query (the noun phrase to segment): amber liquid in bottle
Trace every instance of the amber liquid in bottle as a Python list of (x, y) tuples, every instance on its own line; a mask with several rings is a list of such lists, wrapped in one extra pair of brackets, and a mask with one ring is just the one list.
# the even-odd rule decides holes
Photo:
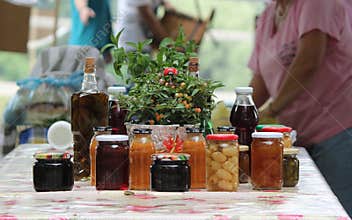
[(95, 75), (95, 62), (94, 58), (87, 58), (86, 61), (84, 74), (84, 78), (81, 91), (73, 94), (71, 98), (71, 127), (74, 139), (74, 174), (75, 180), (83, 180), (90, 176), (90, 142), (94, 133), (92, 128), (99, 126), (108, 126), (108, 95), (98, 90)]

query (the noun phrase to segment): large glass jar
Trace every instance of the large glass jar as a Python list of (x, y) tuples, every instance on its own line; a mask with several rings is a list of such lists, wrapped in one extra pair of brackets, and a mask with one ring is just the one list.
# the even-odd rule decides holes
[(96, 136), (106, 134), (111, 134), (112, 129), (109, 125), (108, 127), (103, 126), (93, 127), (94, 134), (91, 140), (90, 147), (90, 170), (90, 176), (91, 174), (90, 182), (92, 186), (95, 186), (96, 182), (96, 150), (98, 143), (96, 139)]
[(189, 158), (189, 154), (175, 154), (161, 153), (152, 155), (152, 165), (150, 170), (151, 174), (151, 189), (155, 191), (166, 192), (181, 192), (188, 191), (190, 187), (191, 182), (190, 169), (188, 162)]
[(190, 158), (189, 162), (191, 169), (191, 188), (194, 189), (205, 188), (206, 176), (206, 160), (205, 158), (206, 142), (201, 129), (197, 128), (186, 128), (187, 135), (184, 141), (183, 146), (183, 152), (189, 154)]
[(292, 143), (291, 134), (292, 128), (283, 126), (284, 127), (264, 127), (262, 128), (262, 132), (279, 132), (283, 134), (283, 143), (285, 148), (289, 148), (292, 147)]
[(245, 145), (240, 145), (239, 148), (239, 182), (242, 183), (248, 183), (249, 179), (250, 172), (250, 168), (249, 151), (249, 147)]
[(215, 134), (211, 135), (207, 135), (207, 140), (208, 146), (206, 152), (206, 162), (207, 166), (206, 171), (206, 175), (207, 181), (206, 186), (208, 191), (237, 191), (238, 186), (239, 182), (239, 159), (238, 136), (233, 134)]
[(283, 182), (283, 170), (282, 166), (283, 156), (283, 152), (282, 133), (268, 132), (257, 132), (252, 134), (253, 139), (251, 149), (251, 182), (254, 189), (266, 190), (270, 189), (274, 189), (276, 190), (281, 189)]
[(137, 190), (146, 190), (150, 189), (150, 175), (151, 157), (155, 152), (154, 144), (151, 137), (152, 129), (134, 129), (133, 132), (134, 136), (130, 146), (129, 158), (130, 162), (130, 173), (129, 179), (130, 189)]
[(218, 127), (217, 128), (217, 133), (220, 134), (235, 134), (235, 128), (230, 126), (220, 126)]
[(96, 190), (124, 190), (128, 189), (129, 183), (129, 150), (128, 135), (100, 135), (96, 137), (98, 144), (96, 155)]
[(47, 152), (49, 153), (36, 153), (34, 156), (36, 160), (33, 167), (33, 179), (34, 187), (37, 192), (54, 191), (67, 191), (72, 190), (74, 184), (73, 171), (73, 164), (71, 160), (72, 156), (68, 153)]
[(298, 184), (299, 178), (299, 161), (297, 157), (297, 155), (299, 151), (297, 148), (285, 148), (284, 150), (283, 169), (283, 186), (286, 187), (294, 187)]

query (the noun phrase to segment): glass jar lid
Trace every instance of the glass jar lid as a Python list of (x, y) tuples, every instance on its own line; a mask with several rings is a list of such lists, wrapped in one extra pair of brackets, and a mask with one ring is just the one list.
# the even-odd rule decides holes
[(146, 128), (137, 128), (139, 129), (134, 129), (133, 132), (133, 134), (151, 134), (152, 133), (152, 129)]
[(256, 131), (260, 132), (265, 127), (286, 127), (284, 125), (276, 124), (261, 124), (256, 126)]
[(276, 139), (283, 138), (283, 134), (278, 132), (256, 132), (252, 133), (252, 138), (274, 138)]
[(217, 126), (217, 131), (220, 132), (235, 132), (235, 127), (227, 126), (219, 126), (218, 128)]
[(68, 160), (72, 158), (72, 155), (68, 152), (38, 152), (34, 154), (34, 158), (38, 160)]
[(299, 149), (298, 148), (294, 148), (293, 147), (289, 148), (284, 148), (284, 150), (283, 154), (286, 155), (297, 155), (299, 153)]
[(239, 145), (239, 151), (241, 152), (245, 152), (249, 151), (249, 146), (245, 145)]
[(234, 141), (238, 140), (238, 136), (234, 134), (210, 134), (206, 136), (207, 141), (208, 140), (217, 141)]
[(252, 94), (253, 92), (253, 88), (251, 87), (236, 87), (235, 90), (236, 93), (239, 94)]
[(153, 153), (152, 158), (155, 162), (155, 160), (164, 161), (188, 161), (190, 157), (190, 155), (189, 154), (181, 153), (157, 153), (159, 154), (154, 154)]
[(203, 130), (201, 128), (195, 127), (187, 127), (186, 129), (186, 133), (203, 133)]
[(283, 126), (285, 127), (263, 127), (261, 131), (264, 132), (277, 132), (284, 133), (288, 133), (292, 131), (292, 128), (290, 127)]
[(127, 135), (98, 135), (96, 138), (97, 141), (100, 142), (119, 142), (128, 141), (129, 139)]
[(95, 132), (99, 132), (112, 131), (112, 127), (110, 126), (97, 126), (93, 128), (94, 133)]

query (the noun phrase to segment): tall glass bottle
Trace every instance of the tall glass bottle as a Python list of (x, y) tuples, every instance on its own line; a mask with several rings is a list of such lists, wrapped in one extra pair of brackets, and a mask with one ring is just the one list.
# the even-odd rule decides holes
[(127, 113), (127, 109), (125, 109), (121, 108), (119, 103), (118, 96), (120, 94), (122, 94), (126, 92), (126, 88), (124, 87), (117, 86), (113, 86), (108, 88), (109, 98), (109, 124), (112, 128), (112, 134), (127, 134), (127, 132), (125, 124), (125, 120)]
[(89, 148), (91, 139), (93, 135), (93, 128), (99, 126), (108, 126), (108, 95), (98, 90), (95, 74), (95, 58), (88, 57), (85, 61), (84, 73), (84, 77), (81, 90), (78, 92), (73, 94), (71, 98), (71, 126), (74, 139), (74, 172), (75, 180), (83, 180), (90, 176), (90, 153)]

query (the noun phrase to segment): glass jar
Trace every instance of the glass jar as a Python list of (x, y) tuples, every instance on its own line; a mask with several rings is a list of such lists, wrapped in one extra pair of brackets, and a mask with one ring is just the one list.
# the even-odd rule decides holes
[(283, 126), (285, 127), (264, 127), (262, 128), (262, 132), (279, 132), (283, 134), (283, 143), (285, 148), (289, 148), (292, 147), (292, 141), (291, 136), (292, 128)]
[(285, 148), (284, 150), (283, 169), (283, 186), (286, 187), (294, 187), (298, 184), (299, 178), (299, 161), (297, 157), (298, 152), (300, 151), (296, 148)]
[(188, 191), (190, 187), (191, 182), (190, 169), (188, 162), (190, 155), (186, 154), (175, 154), (161, 153), (152, 155), (152, 165), (150, 170), (151, 172), (151, 189), (155, 191), (166, 192), (181, 192)]
[(68, 153), (61, 153), (53, 152), (43, 153), (39, 152), (34, 155), (36, 161), (33, 167), (33, 178), (34, 188), (37, 192), (54, 191), (67, 191), (72, 190), (74, 183), (73, 168), (73, 164), (71, 160), (72, 156)]
[(249, 151), (249, 147), (245, 145), (240, 145), (239, 148), (239, 183), (248, 183), (249, 179), (250, 172), (250, 168)]
[(239, 159), (238, 136), (233, 134), (216, 134), (212, 135), (207, 135), (207, 140), (208, 146), (206, 152), (206, 162), (207, 166), (206, 171), (206, 175), (207, 181), (206, 186), (208, 191), (237, 191), (238, 186), (239, 182)]
[(129, 158), (130, 164), (130, 170), (129, 177), (130, 189), (137, 190), (146, 190), (150, 189), (150, 175), (151, 157), (155, 152), (154, 144), (151, 137), (152, 129), (134, 129), (133, 132), (134, 136), (130, 146)]
[(128, 189), (129, 183), (129, 150), (128, 135), (100, 135), (95, 138), (98, 142), (96, 153), (96, 190), (124, 190)]
[(98, 143), (96, 139), (96, 136), (106, 134), (111, 134), (112, 129), (109, 125), (108, 127), (103, 126), (93, 127), (94, 134), (91, 140), (90, 147), (90, 176), (91, 174), (90, 182), (92, 186), (95, 186), (96, 182), (96, 150)]
[(235, 132), (235, 128), (230, 126), (219, 126), (221, 127), (217, 127), (217, 133), (220, 134), (234, 134)]
[(260, 124), (256, 126), (256, 130), (257, 132), (261, 132), (264, 127), (286, 127), (284, 125), (276, 124)]
[(283, 182), (283, 168), (282, 170), (283, 152), (282, 133), (272, 132), (256, 132), (252, 134), (253, 141), (251, 148), (251, 182), (254, 189), (267, 190), (276, 190), (281, 189)]
[(186, 128), (187, 135), (184, 141), (183, 146), (183, 152), (189, 154), (190, 158), (189, 162), (191, 169), (191, 188), (196, 189), (205, 188), (206, 176), (206, 160), (205, 158), (206, 142), (201, 129), (197, 128)]

